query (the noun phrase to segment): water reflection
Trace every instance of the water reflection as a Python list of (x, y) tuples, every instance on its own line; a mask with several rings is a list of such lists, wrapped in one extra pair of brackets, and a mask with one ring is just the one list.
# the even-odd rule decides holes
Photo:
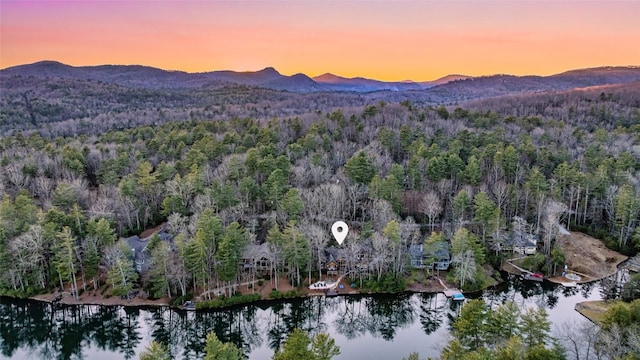
[[(133, 359), (152, 339), (169, 345), (174, 358), (197, 359), (203, 358), (206, 334), (213, 331), (223, 341), (230, 341), (238, 345), (250, 359), (269, 358), (294, 328), (299, 327), (312, 333), (328, 332), (335, 338), (343, 353), (339, 358), (346, 359), (368, 351), (370, 356), (398, 358), (418, 350), (422, 356), (438, 356), (433, 347), (443, 342), (452, 321), (460, 311), (461, 305), (447, 299), (441, 294), (403, 294), (392, 296), (371, 296), (315, 297), (287, 301), (265, 302), (220, 311), (200, 312), (173, 311), (168, 308), (134, 308), (90, 306), (55, 306), (35, 302), (0, 298), (0, 358), (19, 359), (35, 358), (58, 359), (74, 359), (93, 358), (101, 354), (108, 358)], [(513, 301), (520, 306), (533, 306), (547, 308), (551, 321), (559, 324), (579, 315), (573, 309), (576, 302), (601, 298), (598, 284), (579, 285), (573, 288), (521, 281), (518, 277), (507, 277), (507, 282), (496, 288), (477, 294), (491, 306)]]

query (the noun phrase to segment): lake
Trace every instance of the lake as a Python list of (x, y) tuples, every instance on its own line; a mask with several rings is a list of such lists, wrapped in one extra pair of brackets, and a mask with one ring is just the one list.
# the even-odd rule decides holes
[[(295, 327), (313, 332), (328, 332), (341, 348), (341, 355), (334, 359), (401, 359), (412, 352), (419, 352), (421, 357), (436, 357), (447, 343), (451, 323), (462, 305), (445, 298), (443, 294), (403, 294), (395, 295), (318, 297), (280, 301), (262, 302), (219, 311), (188, 312), (163, 308), (133, 308), (118, 306), (57, 306), (31, 301), (0, 298), (0, 359), (136, 359), (150, 341), (155, 340), (170, 344), (174, 359), (202, 359), (206, 335), (213, 330), (222, 341), (232, 341), (244, 350), (249, 359), (270, 359), (275, 349)], [(514, 276), (504, 274), (506, 281), (498, 287), (467, 297), (481, 297), (489, 304), (497, 305), (511, 300), (522, 307), (542, 307), (546, 309), (554, 327), (566, 322), (585, 318), (573, 309), (575, 304), (582, 301), (602, 299), (598, 283), (584, 284), (571, 289), (545, 282), (541, 283), (525, 282)]]

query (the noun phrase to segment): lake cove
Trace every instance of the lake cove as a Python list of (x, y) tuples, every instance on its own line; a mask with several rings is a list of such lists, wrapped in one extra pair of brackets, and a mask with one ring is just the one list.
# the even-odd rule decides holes
[[(276, 301), (265, 301), (218, 311), (187, 312), (163, 307), (137, 307), (82, 305), (53, 305), (36, 301), (0, 298), (0, 359), (86, 358), (93, 359), (137, 359), (138, 354), (153, 340), (168, 343), (175, 359), (198, 359), (203, 357), (206, 334), (213, 331), (223, 341), (231, 341), (238, 345), (250, 359), (269, 359), (275, 349), (294, 328), (298, 327), (311, 332), (328, 332), (341, 348), (341, 354), (334, 359), (381, 358), (398, 360), (412, 352), (419, 352), (421, 358), (438, 356), (442, 347), (447, 343), (450, 324), (463, 305), (445, 298), (444, 294), (414, 294), (404, 293), (391, 296), (359, 296), (317, 297)], [(513, 300), (520, 307), (545, 307), (552, 324), (552, 331), (566, 321), (587, 321), (574, 308), (578, 302), (602, 299), (598, 282), (583, 284), (570, 288), (548, 283), (523, 282), (519, 277), (505, 274), (505, 282), (498, 287), (476, 294), (492, 306)]]

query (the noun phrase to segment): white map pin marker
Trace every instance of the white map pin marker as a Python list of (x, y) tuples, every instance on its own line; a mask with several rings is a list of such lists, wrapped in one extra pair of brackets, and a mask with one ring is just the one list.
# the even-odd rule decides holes
[(348, 233), (348, 227), (346, 223), (342, 221), (336, 221), (332, 226), (332, 233), (337, 242), (341, 245), (345, 239)]

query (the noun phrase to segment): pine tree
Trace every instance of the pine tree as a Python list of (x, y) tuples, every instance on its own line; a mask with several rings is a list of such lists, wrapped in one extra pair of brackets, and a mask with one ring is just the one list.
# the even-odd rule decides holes
[(375, 166), (373, 163), (363, 151), (360, 151), (359, 153), (351, 157), (344, 166), (345, 172), (350, 179), (354, 182), (358, 184), (369, 184), (376, 172)]
[(214, 333), (209, 333), (211, 334), (207, 335), (205, 349), (206, 354), (205, 355), (204, 360), (240, 360), (244, 359), (242, 352), (238, 349), (236, 345), (232, 343), (224, 343), (220, 341)]
[(316, 360), (331, 360), (334, 356), (338, 356), (341, 352), (339, 346), (335, 345), (335, 340), (325, 333), (319, 333), (313, 337), (311, 348)]
[(168, 348), (164, 345), (160, 343), (155, 341), (151, 341), (140, 355), (139, 360), (171, 360), (171, 355)]
[(285, 228), (283, 234), (283, 239), (284, 243), (283, 247), (285, 260), (292, 275), (293, 280), (297, 286), (300, 286), (302, 281), (302, 275), (310, 265), (311, 261), (311, 253), (309, 249), (309, 243), (306, 237), (298, 229), (295, 225), (295, 222), (290, 221)]
[(56, 236), (57, 240), (54, 250), (54, 258), (53, 262), (57, 272), (58, 272), (61, 288), (63, 288), (63, 279), (71, 282), (71, 291), (76, 301), (78, 297), (77, 290), (76, 276), (77, 266), (77, 260), (75, 252), (75, 240), (71, 233), (71, 229), (66, 225)]
[(279, 210), (288, 215), (288, 219), (294, 220), (298, 220), (304, 211), (304, 204), (300, 195), (296, 188), (291, 188), (286, 192), (282, 201), (280, 204)]
[(296, 328), (288, 337), (285, 342), (282, 349), (274, 354), (272, 360), (290, 360), (309, 359), (313, 359), (313, 355), (309, 348), (311, 342), (306, 332)]
[(474, 220), (480, 223), (482, 227), (482, 238), (483, 244), (486, 240), (486, 234), (488, 230), (490, 232), (496, 229), (496, 219), (498, 218), (499, 210), (496, 205), (489, 197), (485, 192), (480, 192), (474, 197), (474, 201), (475, 215)]
[(110, 252), (111, 264), (107, 274), (107, 281), (112, 287), (111, 295), (120, 296), (126, 296), (130, 293), (138, 279), (138, 274), (134, 267), (133, 259), (134, 257), (126, 243), (123, 241), (113, 247)]
[[(230, 283), (233, 281), (237, 280), (238, 264), (241, 258), (242, 252), (248, 241), (248, 237), (244, 229), (237, 222), (233, 222), (227, 227), (223, 236), (218, 245), (218, 250), (216, 254), (216, 270), (221, 281)], [(228, 296), (232, 295), (231, 288)]]
[(453, 324), (453, 334), (457, 340), (459, 340), (462, 346), (468, 350), (474, 350), (484, 345), (485, 334), (485, 322), (488, 316), (485, 303), (479, 299), (474, 299), (467, 302), (461, 309), (460, 315)]

